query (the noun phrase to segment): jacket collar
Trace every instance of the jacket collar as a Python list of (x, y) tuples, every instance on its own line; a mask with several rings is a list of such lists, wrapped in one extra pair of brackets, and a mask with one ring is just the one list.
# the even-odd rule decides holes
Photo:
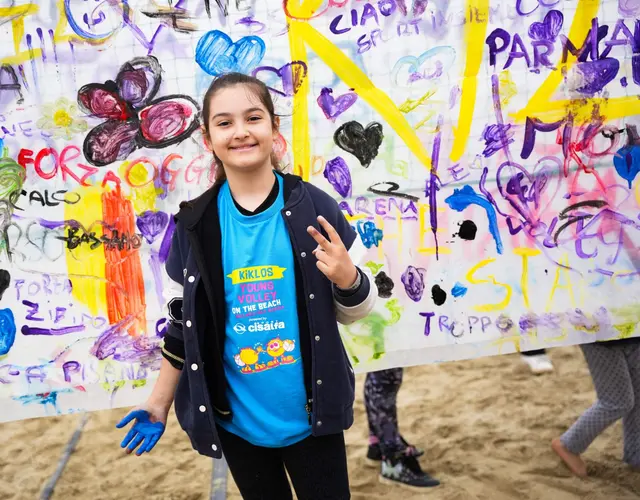
[[(175, 217), (176, 221), (182, 222), (188, 230), (193, 230), (201, 219), (210, 203), (217, 201), (218, 194), (223, 183), (216, 183), (201, 195), (195, 199), (181, 202), (179, 212)], [(293, 191), (302, 181), (301, 177), (291, 174), (284, 174), (276, 171), (276, 174), (283, 177), (284, 202), (287, 203)]]

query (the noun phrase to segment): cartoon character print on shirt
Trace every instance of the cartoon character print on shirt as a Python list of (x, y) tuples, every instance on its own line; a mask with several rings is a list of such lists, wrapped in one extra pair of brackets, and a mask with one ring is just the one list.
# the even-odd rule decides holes
[(246, 374), (262, 372), (283, 365), (295, 364), (300, 358), (299, 350), (295, 350), (297, 341), (279, 336), (287, 330), (286, 320), (282, 317), (285, 307), (291, 307), (291, 304), (285, 304), (278, 293), (278, 280), (283, 279), (286, 268), (268, 265), (237, 269), (227, 275), (235, 288), (236, 304), (231, 310), (235, 323), (233, 327), (234, 332), (247, 340), (247, 344), (238, 342), (238, 352), (234, 355), (234, 359), (241, 372)]
[(266, 348), (259, 343), (254, 345), (254, 347), (245, 347), (241, 348), (239, 353), (234, 356), (235, 361), (242, 373), (253, 373), (265, 371), (282, 365), (286, 365), (296, 363), (299, 359), (290, 354), (295, 348), (295, 341), (287, 339), (283, 340), (278, 337), (272, 339), (267, 343)]

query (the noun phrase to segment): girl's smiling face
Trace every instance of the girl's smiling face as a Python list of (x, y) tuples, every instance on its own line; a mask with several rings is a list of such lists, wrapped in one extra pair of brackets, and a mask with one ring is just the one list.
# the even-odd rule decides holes
[(207, 140), (209, 146), (225, 168), (235, 171), (254, 171), (264, 168), (272, 168), (271, 158), (274, 140), (278, 135), (278, 124), (273, 122), (270, 113), (253, 90), (250, 85), (239, 84), (218, 90), (210, 100), (209, 117)]

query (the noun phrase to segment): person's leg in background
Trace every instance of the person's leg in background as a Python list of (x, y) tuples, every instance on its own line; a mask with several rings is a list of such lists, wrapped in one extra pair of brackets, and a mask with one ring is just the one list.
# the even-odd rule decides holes
[(596, 402), (580, 416), (576, 422), (561, 436), (552, 441), (552, 448), (575, 474), (583, 477), (587, 475), (587, 468), (580, 456), (601, 433), (612, 424), (618, 420), (627, 418), (634, 408), (634, 389), (623, 346), (610, 347), (593, 343), (580, 346), (584, 354), (595, 389), (597, 397)]
[(634, 396), (634, 404), (633, 408), (623, 419), (624, 451), (622, 460), (635, 470), (640, 470), (640, 345), (629, 345), (624, 348)]
[(402, 383), (403, 372), (402, 368), (391, 369), (367, 373), (364, 389), (364, 397), (370, 432), (370, 442), (367, 459), (381, 462), (381, 474), (380, 479), (386, 482), (402, 483), (408, 486), (421, 488), (439, 485), (439, 482), (423, 471), (416, 457), (423, 454), (422, 450), (408, 444), (400, 435), (397, 414), (397, 396)]
[(523, 360), (529, 367), (532, 373), (537, 374), (552, 372), (554, 369), (553, 365), (545, 349), (538, 349), (520, 353)]

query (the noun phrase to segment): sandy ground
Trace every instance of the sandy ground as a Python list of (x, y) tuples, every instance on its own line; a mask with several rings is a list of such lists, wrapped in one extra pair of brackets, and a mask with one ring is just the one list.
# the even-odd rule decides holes
[[(406, 438), (428, 450), (422, 460), (423, 466), (442, 481), (442, 486), (420, 493), (380, 484), (377, 477), (378, 470), (365, 466), (366, 440), (366, 419), (360, 394), (356, 411), (356, 424), (347, 434), (351, 486), (353, 499), (363, 499), (502, 500), (576, 500), (581, 499), (623, 500), (640, 498), (640, 474), (629, 471), (621, 462), (621, 424), (617, 424), (601, 435), (585, 454), (591, 477), (585, 481), (572, 477), (550, 450), (549, 441), (564, 430), (594, 399), (593, 387), (579, 349), (572, 347), (551, 350), (551, 356), (557, 368), (555, 374), (533, 377), (523, 367), (518, 356), (512, 355), (406, 369), (399, 405), (402, 431)], [(130, 498), (192, 500), (209, 498), (212, 461), (196, 454), (172, 415), (167, 431), (153, 453), (142, 458), (124, 455), (118, 445), (124, 434), (113, 427), (127, 409), (91, 413), (81, 439), (55, 490), (53, 499), (126, 499)], [(80, 419), (78, 415), (0, 424), (0, 500), (36, 498), (55, 468), (65, 445)], [(230, 478), (227, 498), (240, 499), (237, 489)], [(360, 393), (363, 380), (361, 375), (358, 380)]]

